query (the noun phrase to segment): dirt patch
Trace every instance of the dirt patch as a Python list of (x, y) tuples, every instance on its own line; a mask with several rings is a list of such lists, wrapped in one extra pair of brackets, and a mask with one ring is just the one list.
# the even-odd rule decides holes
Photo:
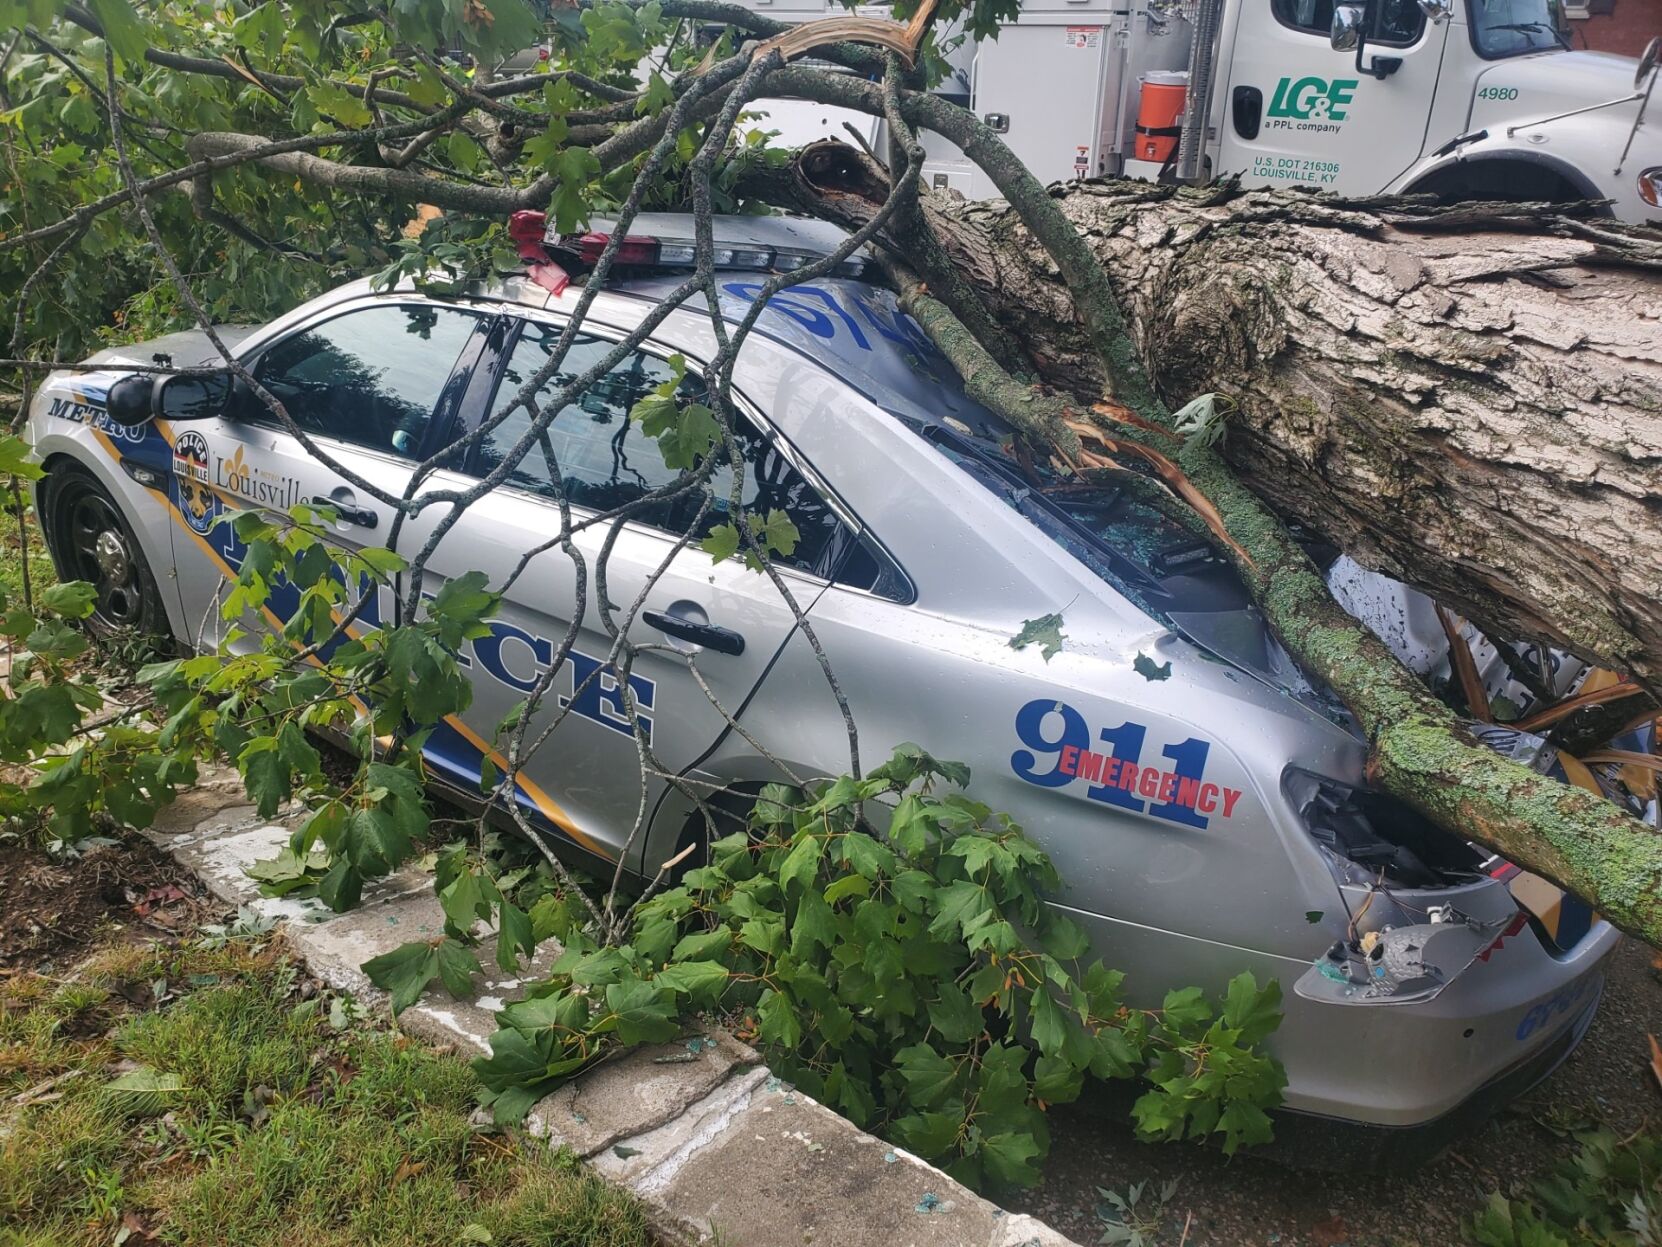
[(70, 862), (55, 863), (41, 850), (17, 840), (0, 843), (0, 969), (32, 968), (86, 949), (114, 927), (147, 937), (190, 927), (216, 908), (196, 879), (169, 856), (136, 835), (113, 845), (99, 847)]

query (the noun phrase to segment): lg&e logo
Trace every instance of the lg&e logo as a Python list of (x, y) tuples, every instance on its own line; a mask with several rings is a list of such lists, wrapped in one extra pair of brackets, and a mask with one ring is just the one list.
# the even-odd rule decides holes
[(1268, 116), (1311, 120), (1343, 121), (1346, 116), (1346, 107), (1352, 100), (1359, 83), (1358, 79), (1336, 79), (1330, 81), (1319, 77), (1307, 76), (1295, 80), (1290, 77), (1280, 79), (1268, 111)]

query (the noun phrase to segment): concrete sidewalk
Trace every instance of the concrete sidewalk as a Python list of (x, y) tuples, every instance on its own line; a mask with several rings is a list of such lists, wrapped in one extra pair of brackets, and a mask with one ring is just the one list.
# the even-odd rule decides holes
[[(912, 1155), (883, 1142), (769, 1074), (755, 1051), (722, 1031), (692, 1031), (669, 1044), (638, 1049), (589, 1071), (533, 1108), (529, 1128), (582, 1155), (597, 1170), (631, 1189), (647, 1204), (661, 1233), (670, 1242), (720, 1242), (730, 1247), (1070, 1247), (1071, 1241), (1032, 1217), (1007, 1213)], [(385, 1007), (386, 999), (358, 968), (362, 963), (407, 941), (438, 937), (444, 921), (429, 875), (409, 868), (366, 887), (360, 908), (338, 916), (314, 900), (262, 898), (244, 870), (285, 846), (294, 823), (257, 818), (233, 772), (204, 770), (202, 783), (164, 812), (147, 835), (197, 874), (220, 900), (284, 921), (287, 942), (321, 980), (363, 1002)], [(494, 980), (489, 962), (474, 999), (463, 1003), (436, 989), (400, 1016), (401, 1028), (433, 1042), (486, 1053), (496, 1011), (518, 994), (519, 979)]]

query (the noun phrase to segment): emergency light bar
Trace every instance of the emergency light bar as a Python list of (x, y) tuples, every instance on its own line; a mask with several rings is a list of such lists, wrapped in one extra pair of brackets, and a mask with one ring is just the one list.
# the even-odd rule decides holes
[[(663, 238), (633, 234), (624, 236), (613, 262), (621, 266), (664, 268), (691, 268), (695, 266), (696, 240), (689, 238)], [(713, 251), (713, 263), (717, 269), (768, 272), (791, 272), (823, 258), (823, 254), (789, 249), (749, 246), (739, 247), (716, 244)], [(581, 235), (566, 236), (551, 245), (556, 249), (577, 254), (584, 266), (591, 267), (597, 263), (613, 235), (592, 231)], [(868, 259), (852, 256), (832, 269), (833, 275), (854, 278), (863, 277), (869, 266)]]
[[(714, 264), (718, 269), (761, 272), (792, 272), (826, 257), (848, 237), (838, 228), (821, 221), (778, 217), (718, 216), (713, 219)], [(685, 214), (645, 213), (636, 216), (630, 233), (623, 237), (613, 263), (627, 267), (693, 268), (697, 251), (692, 218)], [(560, 236), (550, 229), (543, 240), (546, 247), (575, 257), (587, 268), (597, 263), (613, 236), (607, 221), (598, 220), (587, 234)], [(858, 279), (866, 276), (873, 262), (863, 248), (835, 266), (834, 276)]]

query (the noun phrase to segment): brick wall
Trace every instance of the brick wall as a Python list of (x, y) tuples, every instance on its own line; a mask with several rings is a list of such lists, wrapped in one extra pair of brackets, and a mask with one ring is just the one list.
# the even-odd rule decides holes
[(1662, 34), (1662, 0), (1591, 0), (1592, 17), (1571, 21), (1573, 47), (1637, 57), (1651, 37)]

